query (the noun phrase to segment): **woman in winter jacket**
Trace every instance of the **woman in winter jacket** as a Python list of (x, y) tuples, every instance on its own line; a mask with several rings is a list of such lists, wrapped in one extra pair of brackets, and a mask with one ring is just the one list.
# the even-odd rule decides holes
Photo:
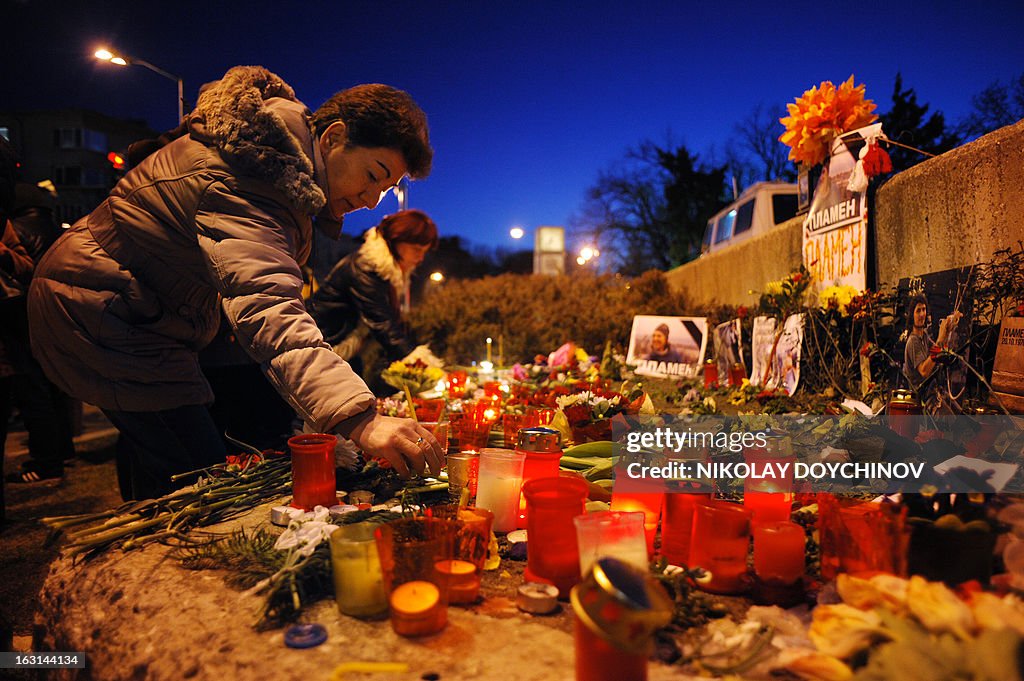
[(401, 360), (416, 347), (415, 339), (401, 316), (408, 309), (410, 277), (415, 268), (438, 242), (437, 227), (428, 215), (419, 210), (405, 210), (384, 218), (379, 225), (368, 231), (360, 248), (342, 259), (335, 265), (311, 300), (310, 309), (326, 340), (340, 356), (357, 366), (356, 359), (371, 335), (382, 346), (389, 361)]
[(40, 262), (28, 296), (31, 329), (39, 360), (53, 382), (71, 395), (99, 406), (122, 433), (118, 472), (130, 474), (133, 498), (141, 498), (170, 490), (170, 475), (223, 459), (223, 446), (205, 406), (213, 399), (196, 355), (216, 334), (222, 308), (236, 338), (298, 415), (318, 432), (339, 432), (375, 455), (390, 459), (400, 473), (441, 468), (441, 450), (428, 431), (411, 421), (375, 415), (373, 394), (326, 342), (303, 305), (301, 266), (310, 254), (314, 216), (339, 227), (343, 214), (376, 205), (381, 195), (407, 174), (415, 178), (428, 175), (432, 157), (425, 115), (406, 93), (383, 85), (361, 85), (335, 94), (313, 116), (279, 77), (260, 67), (237, 67), (202, 90), (196, 109), (187, 117), (187, 133), (149, 156), (120, 181), (105, 202), (61, 236)]

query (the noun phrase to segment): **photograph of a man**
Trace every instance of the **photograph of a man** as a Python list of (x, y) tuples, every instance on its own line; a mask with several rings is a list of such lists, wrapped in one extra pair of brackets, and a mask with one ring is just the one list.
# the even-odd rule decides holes
[(626, 362), (636, 367), (637, 374), (666, 377), (691, 377), (697, 375), (705, 353), (708, 331), (706, 318), (645, 315), (634, 316)]
[(669, 342), (670, 330), (668, 324), (662, 323), (655, 328), (651, 335), (650, 344), (650, 352), (643, 357), (643, 359), (661, 362), (679, 363), (683, 361), (679, 353), (673, 349)]

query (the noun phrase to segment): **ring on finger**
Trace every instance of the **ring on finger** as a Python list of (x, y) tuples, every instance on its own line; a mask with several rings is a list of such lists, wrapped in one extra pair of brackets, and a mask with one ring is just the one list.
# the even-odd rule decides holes
[(415, 444), (420, 445), (421, 445), (425, 442), (425, 438), (421, 436), (417, 439)]

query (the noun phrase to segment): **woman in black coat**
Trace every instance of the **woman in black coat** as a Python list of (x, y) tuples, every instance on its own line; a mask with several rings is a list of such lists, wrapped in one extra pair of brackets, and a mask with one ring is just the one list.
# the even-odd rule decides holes
[(438, 243), (437, 227), (428, 215), (418, 210), (404, 210), (384, 218), (381, 223), (367, 232), (361, 247), (338, 262), (310, 300), (310, 309), (326, 340), (358, 373), (362, 369), (360, 355), (371, 337), (381, 345), (389, 362), (405, 358), (417, 345), (402, 315), (409, 308), (409, 285), (412, 272)]

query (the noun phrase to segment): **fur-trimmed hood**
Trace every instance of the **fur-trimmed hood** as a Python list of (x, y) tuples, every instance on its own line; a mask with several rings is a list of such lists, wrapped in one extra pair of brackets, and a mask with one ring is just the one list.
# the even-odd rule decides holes
[(367, 267), (378, 274), (381, 278), (389, 282), (403, 297), (411, 278), (411, 273), (405, 276), (391, 251), (386, 241), (375, 226), (366, 232), (363, 243), (358, 252), (359, 259), (366, 263)]
[(270, 182), (286, 196), (294, 208), (305, 214), (315, 214), (327, 203), (324, 194), (316, 182), (313, 163), (303, 146), (309, 140), (301, 140), (280, 115), (266, 107), (267, 100), (278, 97), (298, 103), (292, 88), (279, 77), (265, 68), (257, 66), (238, 66), (229, 70), (222, 79), (209, 84), (202, 89), (195, 111), (189, 116), (190, 133), (214, 144), (227, 159), (249, 173)]

